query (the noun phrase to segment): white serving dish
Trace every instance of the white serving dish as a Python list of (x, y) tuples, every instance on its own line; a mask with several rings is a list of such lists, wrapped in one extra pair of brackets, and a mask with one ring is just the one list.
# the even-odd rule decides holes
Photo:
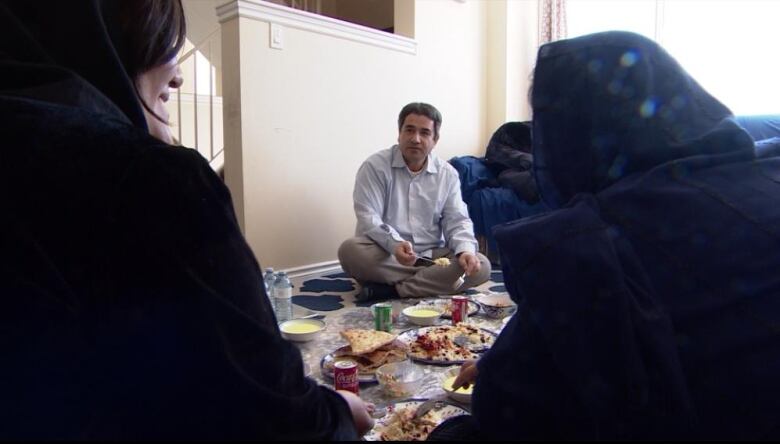
[(305, 342), (315, 339), (325, 328), (325, 324), (323, 321), (312, 319), (293, 319), (281, 323), (279, 327), (283, 337), (291, 341), (300, 342)]
[(402, 312), (411, 323), (422, 326), (430, 326), (435, 324), (438, 319), (442, 316), (443, 312), (440, 308), (430, 305), (416, 305), (405, 308)]

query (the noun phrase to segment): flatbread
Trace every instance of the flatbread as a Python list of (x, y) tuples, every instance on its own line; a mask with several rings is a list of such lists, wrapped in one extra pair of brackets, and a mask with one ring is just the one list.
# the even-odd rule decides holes
[[(397, 348), (385, 351), (377, 351), (382, 354), (371, 358), (366, 357), (365, 360), (372, 362), (364, 367), (364, 372), (372, 372), (383, 365), (392, 362), (399, 362), (407, 359), (407, 353), (405, 349), (400, 349)], [(377, 353), (376, 351), (371, 353)]]
[(373, 375), (376, 369), (387, 363), (402, 361), (408, 359), (406, 344), (398, 340), (394, 340), (374, 351), (362, 354), (356, 354), (352, 351), (351, 346), (341, 347), (332, 354), (333, 359), (323, 365), (329, 371), (333, 370), (335, 362), (348, 359), (357, 363), (359, 374), (366, 375)]
[(360, 329), (349, 329), (341, 332), (341, 336), (348, 341), (353, 354), (358, 355), (362, 355), (376, 350), (386, 345), (391, 343), (396, 339), (396, 335), (391, 334), (383, 331)]

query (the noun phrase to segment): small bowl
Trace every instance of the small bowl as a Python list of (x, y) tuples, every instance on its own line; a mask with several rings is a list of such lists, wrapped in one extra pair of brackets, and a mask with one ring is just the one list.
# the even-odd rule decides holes
[(423, 369), (407, 360), (405, 361), (395, 362), (382, 365), (375, 372), (376, 379), (383, 390), (388, 396), (395, 398), (412, 397), (421, 387), (424, 375)]
[(430, 326), (435, 324), (438, 319), (442, 316), (443, 312), (440, 308), (432, 305), (415, 305), (404, 309), (403, 313), (411, 323), (422, 326)]
[(483, 295), (478, 295), (475, 299), (479, 304), (488, 317), (495, 318), (504, 318), (514, 313), (517, 308), (516, 304), (511, 299), (507, 293), (500, 293), (498, 294)]
[(281, 323), (279, 327), (283, 337), (291, 341), (300, 342), (306, 342), (314, 339), (325, 329), (325, 324), (323, 321), (312, 319), (293, 319)]
[(456, 369), (446, 373), (446, 377), (442, 382), (442, 388), (450, 398), (458, 402), (466, 404), (470, 404), (474, 385), (470, 385), (467, 390), (462, 387), (457, 390), (453, 390), (452, 385), (460, 370)]

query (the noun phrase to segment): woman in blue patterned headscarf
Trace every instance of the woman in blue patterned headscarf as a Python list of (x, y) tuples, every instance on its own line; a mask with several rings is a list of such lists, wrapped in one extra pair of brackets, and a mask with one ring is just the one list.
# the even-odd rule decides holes
[(780, 246), (780, 158), (754, 159), (753, 140), (733, 121), (730, 111), (702, 88), (657, 44), (637, 34), (611, 31), (543, 45), (539, 51), (532, 94), (535, 172), (542, 197), (555, 211), (500, 226), (496, 230), (507, 289), (520, 308), (495, 345), (470, 371), (478, 370), (472, 409), (482, 437), (504, 439), (749, 439), (777, 437), (780, 432)]

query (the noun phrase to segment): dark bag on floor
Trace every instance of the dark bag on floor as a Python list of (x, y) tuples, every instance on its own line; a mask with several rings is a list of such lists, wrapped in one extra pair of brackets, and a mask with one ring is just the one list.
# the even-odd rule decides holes
[(533, 175), (533, 163), (531, 135), (531, 127), (529, 122), (508, 122), (498, 128), (491, 138), (487, 147), (485, 159), (487, 165), (498, 178), (498, 182), (504, 187), (512, 189), (518, 196), (529, 203), (535, 203), (539, 201), (539, 197)]

